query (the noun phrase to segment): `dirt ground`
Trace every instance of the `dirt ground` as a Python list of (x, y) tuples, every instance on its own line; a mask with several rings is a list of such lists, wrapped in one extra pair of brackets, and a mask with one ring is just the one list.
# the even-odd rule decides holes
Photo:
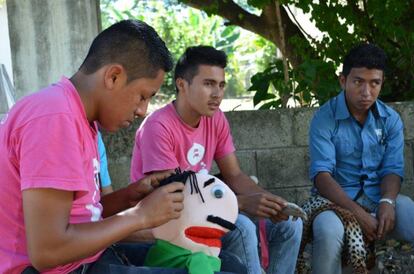
[[(375, 267), (370, 270), (370, 274), (414, 274), (414, 247), (410, 244), (394, 240), (388, 240), (386, 241), (381, 241), (376, 243), (375, 253), (376, 257)], [(308, 259), (307, 266), (308, 266), (308, 270), (307, 274), (311, 274), (310, 267), (310, 261), (311, 255), (309, 250), (307, 250), (305, 255)], [(343, 269), (343, 274), (352, 274), (352, 269), (349, 265)]]

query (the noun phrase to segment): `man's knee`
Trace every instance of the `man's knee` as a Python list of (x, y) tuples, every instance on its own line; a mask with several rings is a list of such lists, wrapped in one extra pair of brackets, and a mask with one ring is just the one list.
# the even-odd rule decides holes
[(396, 237), (414, 244), (414, 227), (411, 225), (414, 221), (414, 203), (412, 199), (404, 195), (399, 194), (396, 200), (396, 221), (395, 228), (397, 233)]
[(257, 241), (256, 226), (247, 216), (240, 214), (239, 215), (236, 221), (236, 229), (226, 234), (223, 238), (223, 243), (226, 247), (226, 243), (232, 242), (236, 241), (240, 243), (241, 244), (247, 242), (247, 241), (253, 244), (253, 245), (257, 244)]
[(267, 222), (267, 228), (268, 240), (270, 241), (277, 240), (275, 241), (280, 241), (281, 239), (285, 240), (289, 240), (295, 242), (300, 243), (302, 236), (303, 224), (301, 219), (298, 219), (294, 221), (293, 221), (291, 217), (289, 220), (277, 223), (273, 223), (270, 221)]
[(316, 241), (320, 243), (325, 243), (329, 245), (336, 246), (342, 246), (343, 242), (344, 232), (344, 228), (342, 223), (338, 216), (332, 211), (324, 211), (317, 216), (314, 220), (313, 225), (313, 238), (314, 242)]
[(404, 210), (414, 210), (414, 203), (412, 199), (407, 196), (399, 194), (397, 197), (396, 202), (396, 207), (397, 209), (400, 208)]
[(256, 235), (256, 226), (252, 221), (251, 219), (246, 216), (240, 213), (236, 221), (236, 226), (237, 228), (243, 236), (251, 237), (252, 235)]

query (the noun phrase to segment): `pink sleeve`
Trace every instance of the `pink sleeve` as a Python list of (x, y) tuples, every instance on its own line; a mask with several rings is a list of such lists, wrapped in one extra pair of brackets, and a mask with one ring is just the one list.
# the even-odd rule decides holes
[(17, 156), (20, 160), (21, 189), (36, 188), (52, 188), (73, 191), (79, 191), (88, 190), (84, 177), (82, 150), (81, 134), (74, 118), (68, 115), (62, 114), (60, 115), (46, 116), (34, 119), (18, 130), (16, 140), (20, 143), (18, 147)]
[(138, 137), (139, 139), (141, 150), (140, 156), (142, 157), (142, 171), (144, 174), (149, 172), (156, 171), (160, 171), (164, 170), (173, 169), (179, 167), (179, 163), (177, 161), (177, 156), (175, 155), (174, 148), (175, 143), (174, 136), (171, 136), (165, 127), (161, 124), (157, 122), (151, 122), (146, 124), (142, 129)]
[(231, 153), (235, 152), (235, 149), (232, 138), (229, 125), (227, 120), (223, 112), (220, 111), (217, 116), (218, 121), (217, 122), (217, 147), (214, 155), (214, 159), (219, 159)]

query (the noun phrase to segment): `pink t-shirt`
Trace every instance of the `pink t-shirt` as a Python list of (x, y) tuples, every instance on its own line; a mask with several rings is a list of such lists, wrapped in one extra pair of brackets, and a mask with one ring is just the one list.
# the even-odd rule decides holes
[(173, 169), (179, 167), (183, 170), (191, 170), (197, 172), (204, 172), (209, 173), (213, 160), (221, 158), (235, 151), (228, 123), (222, 111), (218, 110), (212, 117), (203, 116), (197, 128), (191, 127), (183, 122), (177, 113), (173, 104), (173, 102), (154, 112), (145, 119), (136, 133), (135, 141), (131, 163), (131, 182), (135, 182), (143, 177), (145, 173), (164, 170)]
[[(59, 82), (20, 100), (0, 122), (0, 233), (0, 273), (21, 273), (24, 268), (30, 264), (28, 256), (22, 204), (22, 190), (34, 188), (50, 188), (75, 192), (70, 217), (70, 223), (82, 223), (100, 220), (102, 209), (97, 178), (99, 169), (96, 128), (89, 125), (81, 100), (75, 88), (67, 78), (63, 78)], [(77, 268), (83, 263), (95, 261), (101, 253), (95, 255), (81, 261), (57, 267), (43, 273), (67, 273)]]

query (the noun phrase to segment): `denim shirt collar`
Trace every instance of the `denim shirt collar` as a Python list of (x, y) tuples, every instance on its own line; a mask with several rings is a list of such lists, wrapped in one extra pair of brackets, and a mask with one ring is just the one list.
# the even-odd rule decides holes
[[(338, 120), (343, 120), (351, 117), (351, 115), (349, 111), (346, 103), (345, 92), (343, 89), (338, 96), (336, 98), (336, 104), (335, 119)], [(376, 100), (374, 104), (371, 106), (370, 110), (375, 118), (377, 119), (380, 117), (385, 118), (383, 117), (387, 117), (390, 115), (386, 110), (384, 106), (380, 103), (379, 104), (379, 100)]]

